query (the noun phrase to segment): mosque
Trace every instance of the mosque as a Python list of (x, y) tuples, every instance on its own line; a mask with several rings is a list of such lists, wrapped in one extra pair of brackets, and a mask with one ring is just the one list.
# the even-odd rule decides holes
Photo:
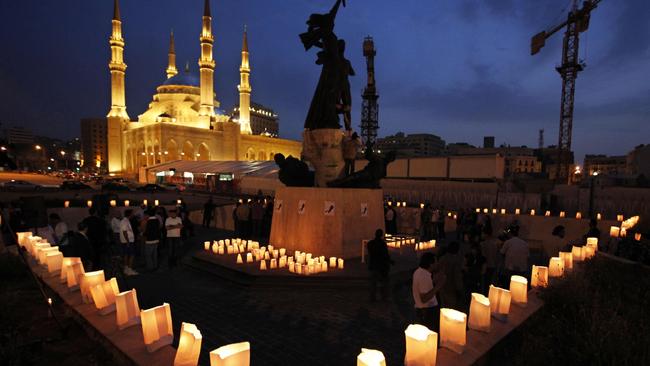
[(247, 33), (244, 29), (240, 73), (238, 118), (232, 118), (222, 111), (214, 91), (214, 71), (212, 21), (209, 0), (205, 0), (200, 39), (201, 54), (198, 62), (200, 73), (197, 78), (187, 67), (182, 71), (177, 70), (176, 64), (173, 33), (170, 37), (170, 47), (168, 56), (167, 79), (158, 87), (147, 110), (138, 116), (137, 120), (131, 120), (127, 112), (125, 94), (125, 73), (127, 66), (124, 61), (124, 41), (118, 0), (114, 0), (114, 12), (112, 22), (112, 33), (110, 38), (111, 56), (109, 66), (111, 77), (111, 107), (107, 116), (108, 162), (109, 173), (126, 176), (137, 176), (148, 167), (175, 161), (265, 161), (272, 160), (274, 154), (281, 153), (300, 157), (302, 146), (301, 142), (271, 137), (267, 134), (254, 135), (250, 124), (251, 97), (250, 72)]

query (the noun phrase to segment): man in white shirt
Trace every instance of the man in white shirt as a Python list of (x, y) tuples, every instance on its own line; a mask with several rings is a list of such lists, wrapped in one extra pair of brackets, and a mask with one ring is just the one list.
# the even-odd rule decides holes
[(529, 248), (527, 243), (518, 237), (519, 232), (519, 228), (515, 226), (510, 229), (511, 238), (506, 241), (501, 249), (501, 253), (505, 255), (505, 259), (504, 266), (506, 271), (505, 276), (502, 280), (502, 284), (509, 283), (511, 275), (518, 275), (525, 276), (528, 268)]
[(169, 217), (165, 221), (165, 227), (167, 231), (167, 240), (169, 247), (170, 252), (169, 259), (169, 266), (170, 268), (175, 266), (179, 257), (182, 244), (181, 239), (181, 230), (183, 226), (181, 218), (177, 216), (177, 210), (172, 208), (169, 212)]
[(124, 212), (124, 216), (120, 222), (120, 242), (122, 246), (123, 250), (124, 262), (124, 275), (137, 275), (138, 273), (132, 269), (135, 252), (135, 237), (129, 220), (133, 213), (133, 212), (130, 208)]
[(120, 228), (122, 216), (121, 212), (119, 209), (115, 209), (112, 216), (113, 216), (110, 222), (111, 229), (113, 242), (116, 244), (120, 244), (120, 235), (121, 231)]
[[(413, 274), (412, 293), (415, 305), (416, 318), (418, 323), (427, 327), (437, 332), (439, 328), (439, 305), (435, 294), (441, 289), (446, 280), (444, 273), (436, 271), (434, 254), (430, 252), (426, 252), (421, 256), (419, 267)], [(435, 279), (431, 276), (435, 272)]]

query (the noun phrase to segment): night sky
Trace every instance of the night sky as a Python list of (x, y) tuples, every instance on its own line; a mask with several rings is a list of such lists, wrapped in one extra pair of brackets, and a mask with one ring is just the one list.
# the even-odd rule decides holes
[[(484, 135), (495, 135), (497, 144), (537, 146), (538, 129), (545, 129), (546, 145), (557, 143), (561, 82), (554, 68), (560, 62), (562, 33), (555, 34), (538, 56), (529, 56), (530, 36), (563, 20), (570, 0), (391, 0), (348, 0), (348, 7), (340, 10), (337, 22), (337, 34), (348, 42), (347, 55), (358, 74), (352, 80), (354, 126), (359, 126), (361, 93), (366, 81), (361, 45), (365, 35), (373, 35), (377, 49), (376, 74), (380, 98), (380, 137), (400, 131), (436, 133), (448, 142), (465, 141), (479, 146)], [(107, 115), (110, 103), (108, 60), (110, 55), (108, 40), (111, 28), (112, 0), (24, 0), (0, 2), (0, 46), (0, 122), (30, 127), (38, 134), (67, 138), (79, 135), (79, 118)], [(580, 162), (586, 153), (625, 154), (637, 144), (650, 142), (650, 0), (604, 0), (592, 14), (590, 30), (582, 34), (580, 55), (588, 66), (578, 80), (572, 145)], [(297, 35), (305, 30), (305, 21), (310, 13), (328, 11), (334, 0), (211, 0), (215, 41), (215, 90), (223, 108), (229, 111), (237, 101), (242, 25), (248, 24), (252, 74), (253, 100), (273, 108), (280, 116), (282, 137), (298, 139), (320, 70), (314, 63), (315, 51), (305, 52)], [(182, 70), (187, 60), (196, 73), (203, 0), (124, 0), (120, 1), (125, 41), (127, 111), (132, 119), (144, 112), (157, 86), (165, 80), (169, 32), (173, 27), (176, 39), (177, 67)]]

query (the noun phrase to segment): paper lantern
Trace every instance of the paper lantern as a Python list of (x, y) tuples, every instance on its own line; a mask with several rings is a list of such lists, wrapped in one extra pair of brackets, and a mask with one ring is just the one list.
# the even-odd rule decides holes
[(204, 241), (204, 250), (209, 251), (211, 248), (211, 242), (209, 241)]
[(425, 203), (420, 203), (420, 208), (423, 209), (425, 205), (423, 204)]
[(506, 214), (506, 209), (501, 209), (501, 213), (502, 215)]
[(515, 214), (518, 215), (520, 214), (521, 210), (518, 208), (515, 209)]
[(280, 248), (279, 251), (279, 256), (281, 256), (279, 257), (286, 256), (286, 248)]
[(511, 302), (511, 295), (510, 291), (496, 286), (490, 285), (488, 296), (490, 305), (491, 313), (492, 317), (498, 320), (502, 321), (506, 321), (508, 316)]
[(33, 234), (30, 232), (18, 232), (16, 233), (17, 235), (18, 243), (21, 247), (25, 247), (26, 245), (27, 239)]
[(588, 237), (586, 243), (587, 246), (592, 247), (593, 247), (596, 252), (598, 249), (598, 243), (599, 239), (595, 237)]
[(153, 352), (162, 347), (171, 344), (173, 340), (173, 333), (170, 307), (168, 303), (163, 303), (162, 305), (152, 308), (144, 310), (141, 310), (140, 314), (144, 343), (149, 353)]
[(483, 213), (487, 214), (489, 212), (488, 208), (484, 208), (483, 211)]
[(357, 357), (357, 366), (386, 366), (385, 358), (382, 352), (377, 350), (368, 349), (362, 348), (360, 353)]
[(277, 259), (274, 258), (270, 260), (270, 269), (277, 269)]
[(159, 206), (159, 200), (155, 199), (157, 200), (154, 200), (154, 206)]
[(557, 257), (551, 257), (549, 263), (549, 277), (560, 277), (563, 275), (564, 271), (564, 262), (561, 258)]
[(81, 263), (81, 258), (79, 257), (64, 257), (62, 260), (60, 275), (60, 282), (62, 283), (66, 283), (67, 281), (67, 272), (72, 264), (79, 263)]
[(293, 262), (289, 262), (288, 264), (289, 272), (294, 273), (295, 271), (295, 263)]
[(49, 248), (52, 246), (48, 243), (36, 242), (37, 243), (32, 243), (29, 248), (30, 250), (30, 254), (37, 262), (39, 256), (38, 254), (40, 250), (45, 248)]
[(286, 255), (284, 255), (280, 257), (279, 262), (279, 268), (283, 268), (286, 267), (287, 263), (287, 259)]
[(344, 269), (344, 259), (340, 258), (338, 258), (338, 269)]
[(79, 289), (80, 281), (81, 281), (81, 277), (85, 272), (83, 265), (83, 263), (79, 262), (69, 266), (67, 272), (67, 286), (71, 292)]
[(411, 324), (405, 329), (406, 353), (404, 363), (405, 366), (435, 366), (437, 355), (437, 334), (421, 324)]
[(56, 276), (61, 270), (63, 258), (63, 254), (59, 251), (52, 253), (48, 253), (46, 256), (46, 262), (48, 273), (52, 276)]
[(82, 299), (84, 303), (92, 303), (93, 300), (91, 292), (91, 287), (101, 284), (105, 281), (104, 270), (98, 270), (100, 271), (85, 272), (81, 277), (80, 287)]
[(241, 254), (238, 254), (237, 256), (236, 263), (239, 264), (243, 264), (243, 260)]
[(132, 289), (132, 290), (119, 293), (115, 298), (116, 312), (116, 321), (118, 329), (122, 330), (126, 328), (140, 323), (140, 310), (138, 302), (136, 289)]
[(64, 208), (69, 208), (70, 204), (70, 201), (66, 200), (65, 202), (64, 200)]
[(531, 216), (535, 216), (536, 213), (534, 209), (531, 209), (530, 214)]
[(119, 294), (119, 290), (116, 278), (114, 277), (107, 281), (100, 284), (90, 287), (91, 294), (95, 305), (101, 315), (105, 315), (115, 311), (115, 297)]
[(546, 218), (547, 217), (550, 217), (551, 213), (551, 212), (547, 210), (545, 213)]
[(624, 216), (622, 214), (618, 214), (617, 217), (617, 221), (621, 222), (624, 221)]
[(533, 265), (531, 275), (531, 287), (548, 287), (548, 267), (544, 266), (539, 266)]
[(116, 207), (117, 205), (117, 204), (116, 200), (110, 200), (109, 203), (111, 207)]
[(620, 232), (620, 237), (626, 237), (627, 229), (623, 227), (621, 227)]
[(250, 366), (250, 342), (241, 342), (220, 347), (210, 352), (210, 366)]
[(492, 209), (492, 214), (497, 214), (497, 209), (495, 208)]
[(148, 206), (148, 200), (146, 199), (143, 200), (143, 205), (146, 206)]
[(328, 266), (327, 262), (322, 262), (318, 264), (320, 265), (320, 271), (323, 272), (327, 272), (328, 270)]
[(407, 206), (405, 200), (403, 203), (402, 201), (402, 206), (405, 207)]
[(262, 271), (263, 271), (267, 270), (266, 259), (265, 261), (264, 259), (260, 261), (260, 268), (258, 268)]
[(124, 200), (124, 207), (129, 207), (130, 205), (130, 201), (128, 200)]
[(580, 262), (584, 261), (585, 257), (584, 253), (583, 252), (583, 247), (573, 246), (572, 249), (572, 260), (576, 262)]
[(640, 233), (635, 233), (635, 236), (634, 237), (636, 241), (641, 241), (642, 238), (642, 234)]
[(585, 257), (585, 259), (591, 259), (594, 255), (595, 257), (595, 251), (593, 247), (591, 246), (584, 246), (583, 249), (583, 253)]
[(471, 293), (471, 300), (469, 312), (468, 327), (475, 330), (486, 332), (490, 332), (490, 324), (491, 312), (489, 299), (485, 296), (481, 294), (477, 293)]
[(202, 336), (196, 325), (183, 322), (181, 328), (178, 346), (173, 366), (197, 366), (201, 348)]
[(573, 250), (572, 248), (572, 252), (559, 252), (559, 257), (563, 260), (564, 264), (564, 268), (567, 270), (572, 270), (573, 268)]
[(560, 218), (565, 218), (566, 214), (565, 211), (561, 211), (559, 215)]
[(177, 199), (176, 201), (177, 205), (181, 205), (182, 204), (182, 200), (181, 199)]
[(253, 263), (253, 257), (252, 253), (247, 253), (246, 256), (246, 263)]
[(50, 247), (42, 248), (39, 250), (37, 259), (40, 265), (47, 266), (47, 255), (51, 253), (57, 253), (59, 252), (58, 248), (60, 247), (56, 246), (54, 247)]
[(601, 220), (602, 218), (602, 217), (601, 213), (598, 213), (597, 216), (597, 220)]
[(618, 238), (620, 234), (620, 228), (616, 226), (611, 226), (610, 229), (610, 237), (614, 238)]
[(88, 208), (92, 207), (93, 203), (93, 202), (92, 200), (88, 200), (87, 203), (87, 207), (90, 207)]
[(522, 276), (514, 275), (511, 278), (510, 286), (511, 300), (515, 305), (526, 306), (527, 302), (528, 282), (526, 278)]
[(576, 215), (576, 219), (582, 219), (582, 215), (581, 212), (577, 212)]
[(401, 202), (397, 202), (396, 206), (399, 208), (401, 206)]
[(440, 311), (440, 345), (453, 351), (459, 354), (462, 354), (466, 343), (466, 328), (467, 318), (466, 314), (456, 310), (447, 308), (442, 308)]

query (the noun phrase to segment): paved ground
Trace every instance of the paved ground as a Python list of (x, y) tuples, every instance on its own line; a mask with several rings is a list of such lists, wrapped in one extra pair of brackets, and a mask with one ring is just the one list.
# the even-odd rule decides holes
[[(252, 363), (259, 365), (333, 365), (354, 364), (361, 347), (381, 349), (387, 357), (388, 364), (401, 364), (404, 352), (404, 329), (411, 321), (412, 309), (409, 286), (395, 286), (392, 301), (386, 302), (370, 303), (365, 290), (348, 290), (302, 289), (298, 290), (258, 289), (239, 287), (214, 276), (185, 267), (127, 278), (130, 285), (137, 288), (141, 308), (159, 305), (163, 302), (170, 302), (176, 335), (182, 321), (195, 323), (203, 334), (202, 364), (208, 364), (208, 352), (222, 345), (242, 341), (251, 341)], [(204, 238), (217, 238), (226, 234), (214, 230), (206, 231), (201, 230), (190, 245), (198, 250)]]
[(29, 173), (9, 172), (0, 172), (0, 184), (12, 180), (23, 180), (38, 184), (45, 185), (57, 185), (61, 183), (63, 179), (47, 175)]

